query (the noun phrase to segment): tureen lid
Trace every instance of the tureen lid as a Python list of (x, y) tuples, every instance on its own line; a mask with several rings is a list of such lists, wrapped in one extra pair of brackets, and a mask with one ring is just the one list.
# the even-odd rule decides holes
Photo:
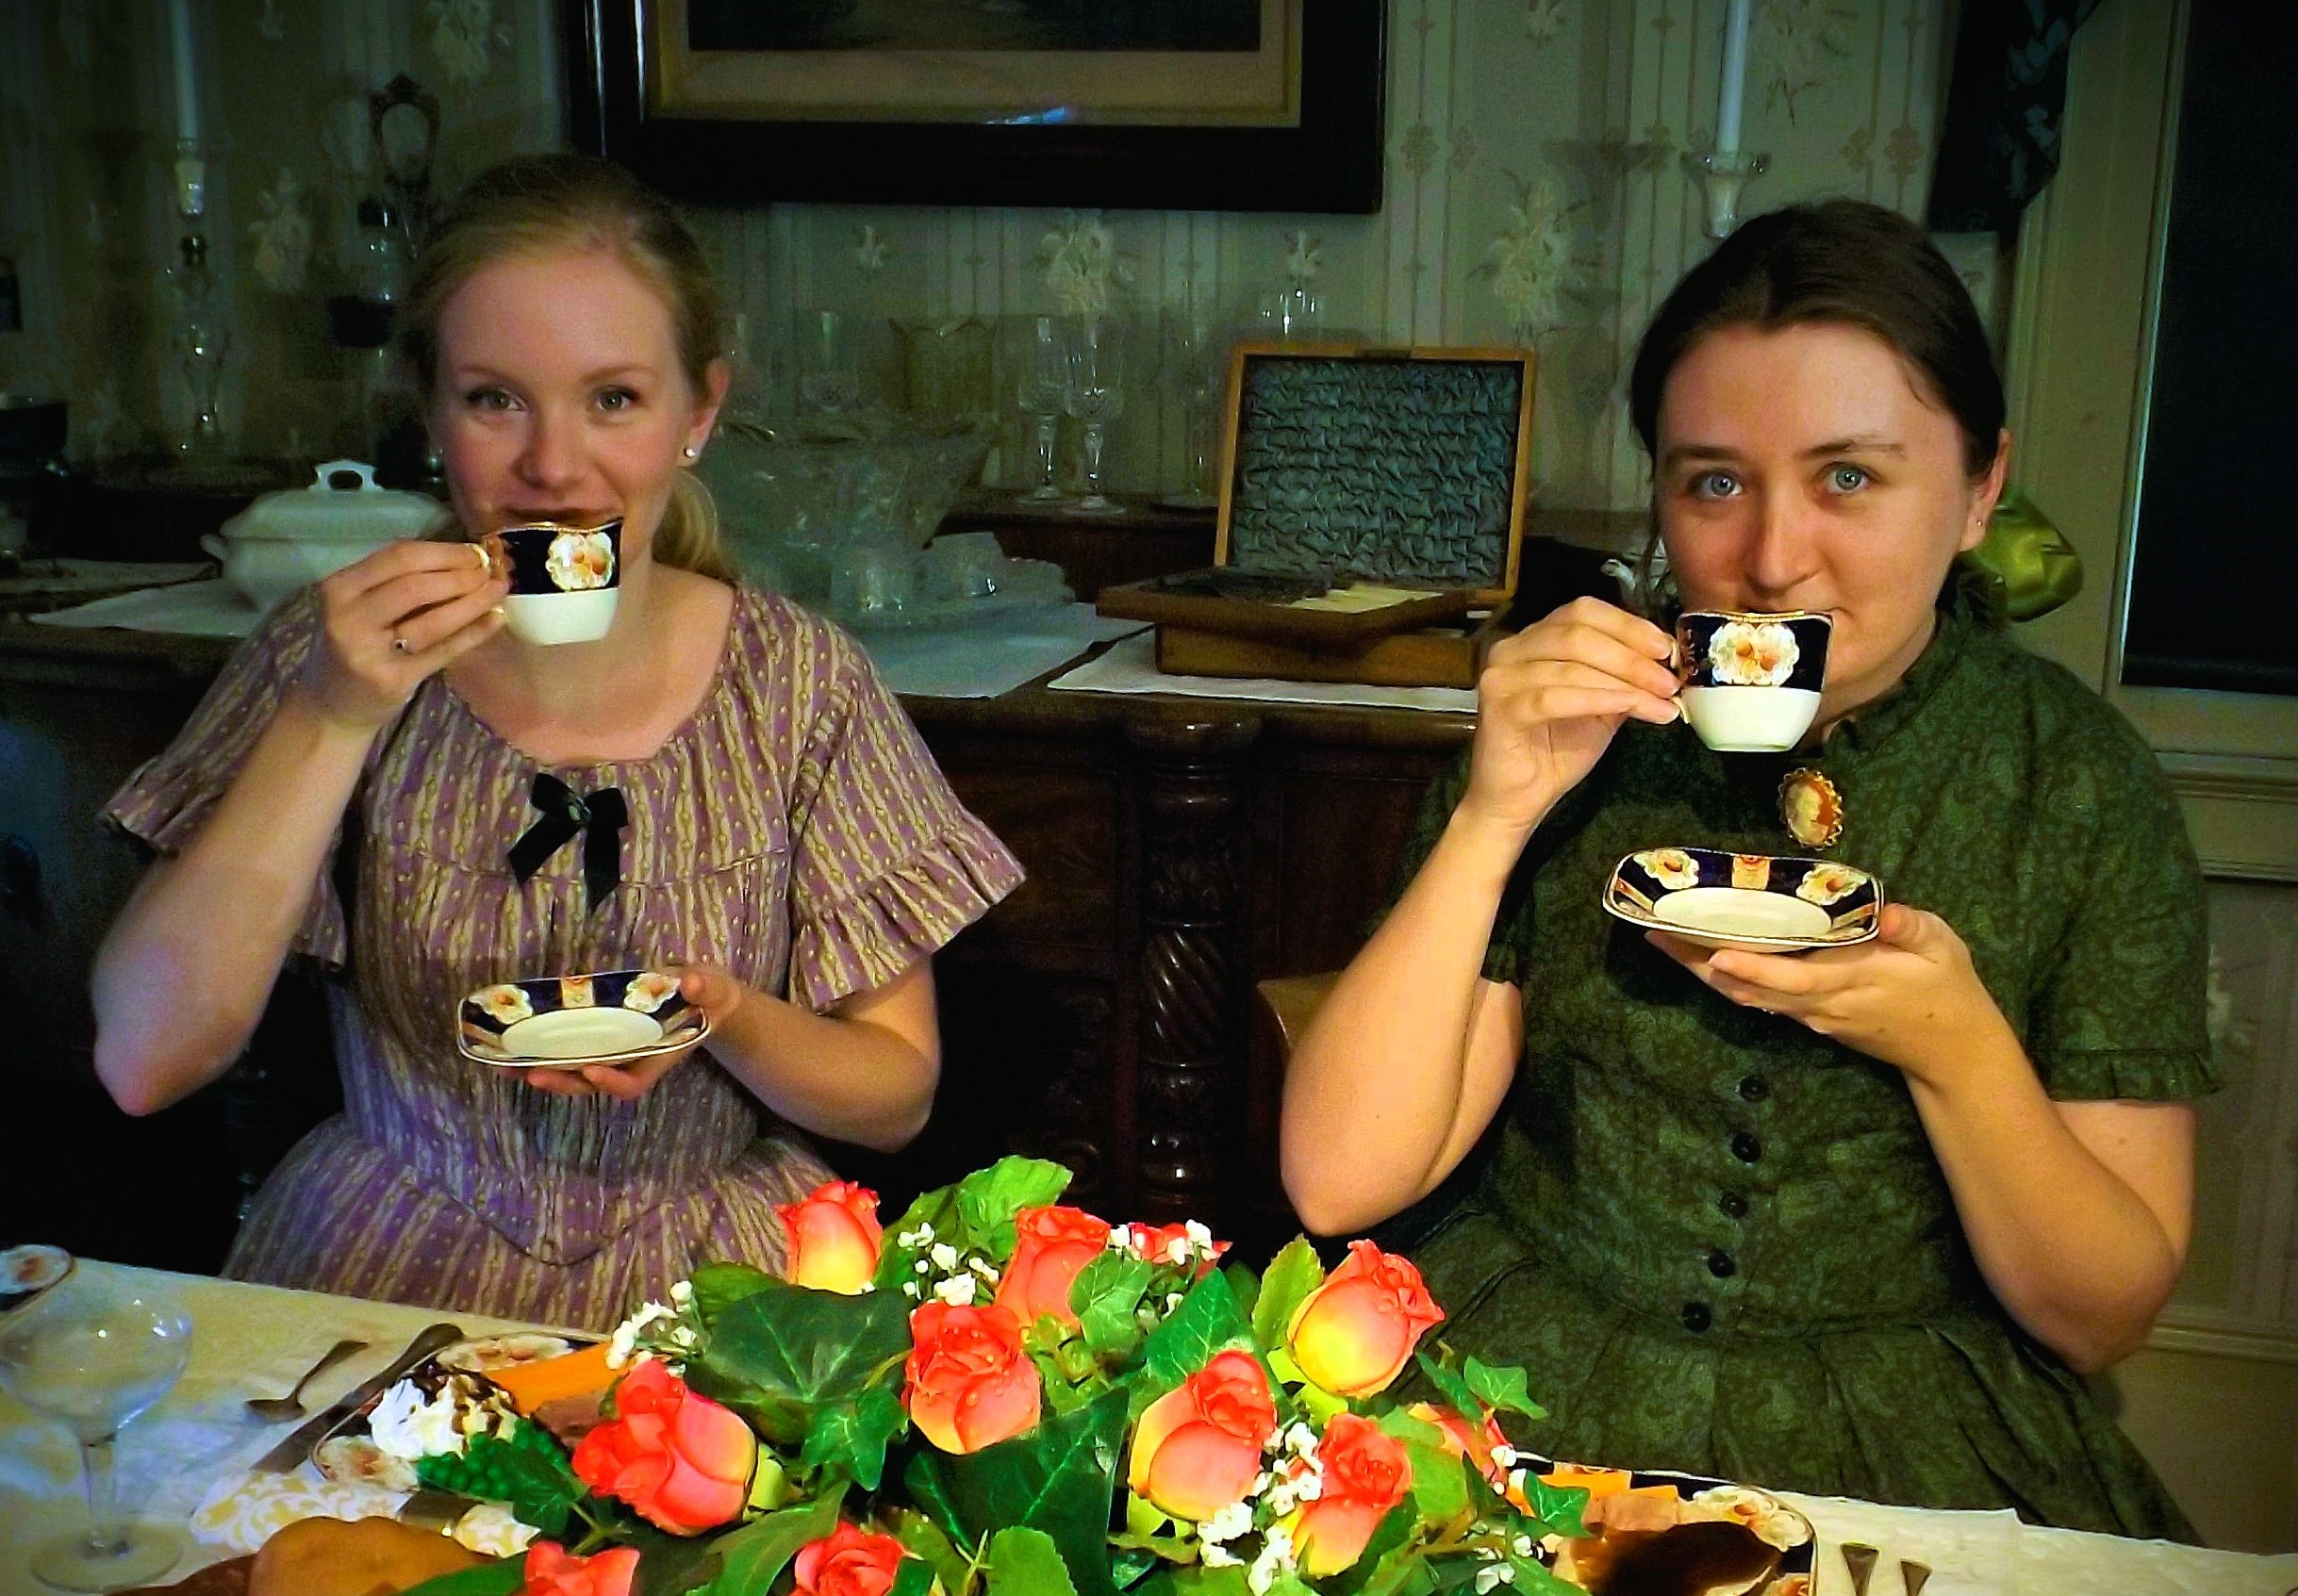
[(373, 467), (356, 461), (339, 458), (317, 466), (311, 486), (263, 493), (220, 529), (225, 538), (313, 541), (342, 541), (419, 536), (431, 529), (447, 513), (444, 505), (425, 494), (384, 488), (375, 484)]

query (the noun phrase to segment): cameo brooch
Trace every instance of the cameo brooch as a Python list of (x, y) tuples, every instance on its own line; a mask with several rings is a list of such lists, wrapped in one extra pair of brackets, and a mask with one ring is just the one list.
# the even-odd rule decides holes
[(1801, 847), (1817, 849), (1833, 846), (1841, 836), (1844, 812), (1840, 793), (1833, 783), (1817, 770), (1803, 767), (1793, 770), (1782, 780), (1779, 791), (1779, 811), (1788, 831)]

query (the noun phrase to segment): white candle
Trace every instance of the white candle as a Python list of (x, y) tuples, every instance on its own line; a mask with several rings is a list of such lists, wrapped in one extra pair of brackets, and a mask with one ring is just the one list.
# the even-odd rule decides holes
[(196, 144), (199, 139), (198, 109), (195, 91), (195, 77), (189, 0), (171, 0), (170, 12), (177, 137), (182, 141)]
[(1716, 154), (1726, 156), (1735, 156), (1740, 148), (1750, 19), (1750, 0), (1728, 0), (1717, 118)]

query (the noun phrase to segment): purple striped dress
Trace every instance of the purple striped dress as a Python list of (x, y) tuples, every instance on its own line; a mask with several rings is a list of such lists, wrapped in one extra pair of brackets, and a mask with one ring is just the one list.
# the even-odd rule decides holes
[[(580, 795), (619, 788), (628, 806), (619, 889), (587, 913), (580, 837), (562, 847), (522, 886), (506, 862), (511, 844), (538, 817), (529, 794), (540, 765), (488, 729), (437, 676), (423, 683), (392, 730), (377, 739), (348, 815), (355, 843), (349, 904), (322, 871), (294, 946), (335, 972), (328, 997), (346, 1108), (289, 1152), (263, 1187), (224, 1267), (232, 1277), (577, 1326), (605, 1328), (708, 1257), (778, 1265), (785, 1244), (773, 1210), (829, 1176), (818, 1157), (704, 1052), (671, 1070), (638, 1102), (544, 1094), (455, 1052), (455, 1006), (474, 986), (519, 978), (679, 962), (719, 964), (756, 988), (817, 1009), (884, 983), (943, 945), (1018, 884), (1022, 872), (995, 836), (959, 804), (907, 717), (852, 638), (778, 597), (740, 592), (717, 675), (700, 707), (651, 759), (546, 768)], [(317, 605), (307, 594), (284, 605), (234, 656), (172, 748), (135, 774), (107, 807), (107, 818), (166, 853), (182, 847), (226, 788), (315, 640)]]

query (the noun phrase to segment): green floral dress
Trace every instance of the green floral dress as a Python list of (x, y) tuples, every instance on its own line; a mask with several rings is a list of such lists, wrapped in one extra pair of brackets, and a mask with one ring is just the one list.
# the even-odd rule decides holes
[[(2083, 1529), (2194, 1539), (2189, 1522), (2080, 1380), (2006, 1315), (1980, 1276), (1901, 1073), (1779, 1017), (1728, 1004), (1600, 909), (1600, 888), (1627, 852), (1674, 844), (1794, 855), (1777, 807), (1781, 776), (1796, 765), (1820, 768), (1843, 795), (1844, 831), (1827, 854), (1877, 874), (1892, 898), (1940, 913), (1958, 932), (2054, 1098), (2183, 1100), (2214, 1088), (2205, 1028), (2206, 933), (2201, 879), (2180, 816), (2151, 753), (2115, 713), (2077, 682), (1958, 607), (1900, 686), (1798, 756), (1716, 755), (1682, 727), (1627, 726), (1604, 761), (1533, 836), (1503, 899), (1484, 974), (1522, 990), (1527, 1046), (1518, 1081), (1452, 1205), (1413, 1253), (1452, 1320), (1438, 1333), (1460, 1350), (1524, 1362), (1551, 1415), (1523, 1440), (1556, 1457), (1698, 1473), (1786, 1489), (1939, 1507), (2013, 1507), (2029, 1520)], [(1464, 786), (1465, 762), (1433, 790), (1408, 868), (1424, 859)]]

